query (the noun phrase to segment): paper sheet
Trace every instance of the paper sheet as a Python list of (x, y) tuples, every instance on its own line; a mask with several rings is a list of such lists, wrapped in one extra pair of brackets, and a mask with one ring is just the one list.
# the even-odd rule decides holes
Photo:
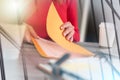
[[(96, 57), (88, 57), (90, 58), (85, 58), (73, 59), (69, 59), (61, 65), (58, 67), (61, 68), (63, 70), (73, 74), (82, 78), (85, 80), (118, 80), (120, 79), (119, 70), (120, 72), (119, 65), (115, 66), (116, 65), (111, 66), (109, 62), (104, 60), (103, 58), (102, 60)], [(38, 65), (41, 70), (41, 67), (45, 70), (43, 71), (47, 70), (47, 72), (51, 72), (52, 71), (52, 67), (50, 65), (46, 64), (41, 64), (41, 63)], [(74, 77), (70, 75), (64, 74), (61, 76), (66, 80), (80, 80), (82, 79), (77, 79)], [(114, 62), (117, 64), (119, 64), (119, 59), (112, 59), (116, 61)], [(51, 64), (55, 64), (56, 61), (55, 60), (51, 60), (50, 62)], [(112, 71), (114, 71), (114, 75), (113, 76)], [(114, 70), (116, 69), (117, 71)]]
[(32, 40), (37, 50), (41, 56), (47, 58), (58, 59), (62, 57), (65, 53), (69, 53), (71, 56), (71, 58), (78, 58), (76, 57), (80, 58), (82, 56), (75, 53), (69, 51), (63, 48), (56, 43), (48, 40), (44, 39), (41, 38), (37, 39), (32, 38)]
[[(69, 60), (64, 63), (63, 62), (62, 69), (66, 70), (83, 78), (86, 80), (113, 80), (112, 77), (113, 77), (112, 75), (111, 66), (109, 66), (109, 65), (106, 61), (102, 60), (101, 62), (99, 58), (91, 57), (90, 57), (88, 58), (74, 59)], [(66, 79), (67, 80), (75, 80), (77, 79), (70, 77), (72, 76), (68, 76), (64, 75), (64, 76)], [(102, 71), (104, 71), (103, 73), (104, 77), (102, 77)], [(103, 66), (103, 70), (101, 69)], [(109, 75), (111, 76), (108, 76)]]

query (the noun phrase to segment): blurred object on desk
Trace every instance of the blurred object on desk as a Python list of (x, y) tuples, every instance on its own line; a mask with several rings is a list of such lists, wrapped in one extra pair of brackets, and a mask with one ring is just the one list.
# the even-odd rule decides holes
[(115, 33), (114, 24), (110, 23), (106, 22), (108, 23), (102, 22), (99, 26), (99, 45), (102, 47), (112, 47), (114, 43), (115, 37)]

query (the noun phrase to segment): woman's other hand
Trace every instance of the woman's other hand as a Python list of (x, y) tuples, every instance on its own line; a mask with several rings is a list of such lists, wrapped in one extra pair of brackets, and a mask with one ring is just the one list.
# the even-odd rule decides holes
[(63, 36), (69, 41), (73, 42), (74, 37), (73, 39), (73, 37), (75, 32), (74, 30), (74, 26), (70, 23), (72, 22), (68, 22), (64, 23), (62, 26), (61, 24), (61, 28), (60, 26), (61, 30), (63, 30)]
[(27, 25), (25, 33), (24, 40), (25, 42), (32, 43), (31, 38), (32, 37), (37, 38), (38, 40), (39, 37), (36, 33), (32, 27), (33, 26)]

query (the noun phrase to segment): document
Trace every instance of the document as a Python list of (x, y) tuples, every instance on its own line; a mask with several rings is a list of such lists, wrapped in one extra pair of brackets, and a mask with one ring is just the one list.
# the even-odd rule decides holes
[(71, 52), (58, 45), (58, 44), (52, 41), (47, 40), (42, 38), (36, 39), (32, 38), (32, 40), (37, 50), (42, 57), (49, 58), (58, 59), (62, 57), (65, 53), (69, 53), (71, 56), (71, 58), (77, 57), (81, 57), (83, 56), (76, 53)]

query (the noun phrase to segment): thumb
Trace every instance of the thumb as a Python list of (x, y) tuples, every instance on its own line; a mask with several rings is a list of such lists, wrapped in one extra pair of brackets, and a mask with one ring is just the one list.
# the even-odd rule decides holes
[(35, 31), (30, 25), (28, 28), (28, 29), (32, 37), (33, 37), (38, 39), (39, 37)]

